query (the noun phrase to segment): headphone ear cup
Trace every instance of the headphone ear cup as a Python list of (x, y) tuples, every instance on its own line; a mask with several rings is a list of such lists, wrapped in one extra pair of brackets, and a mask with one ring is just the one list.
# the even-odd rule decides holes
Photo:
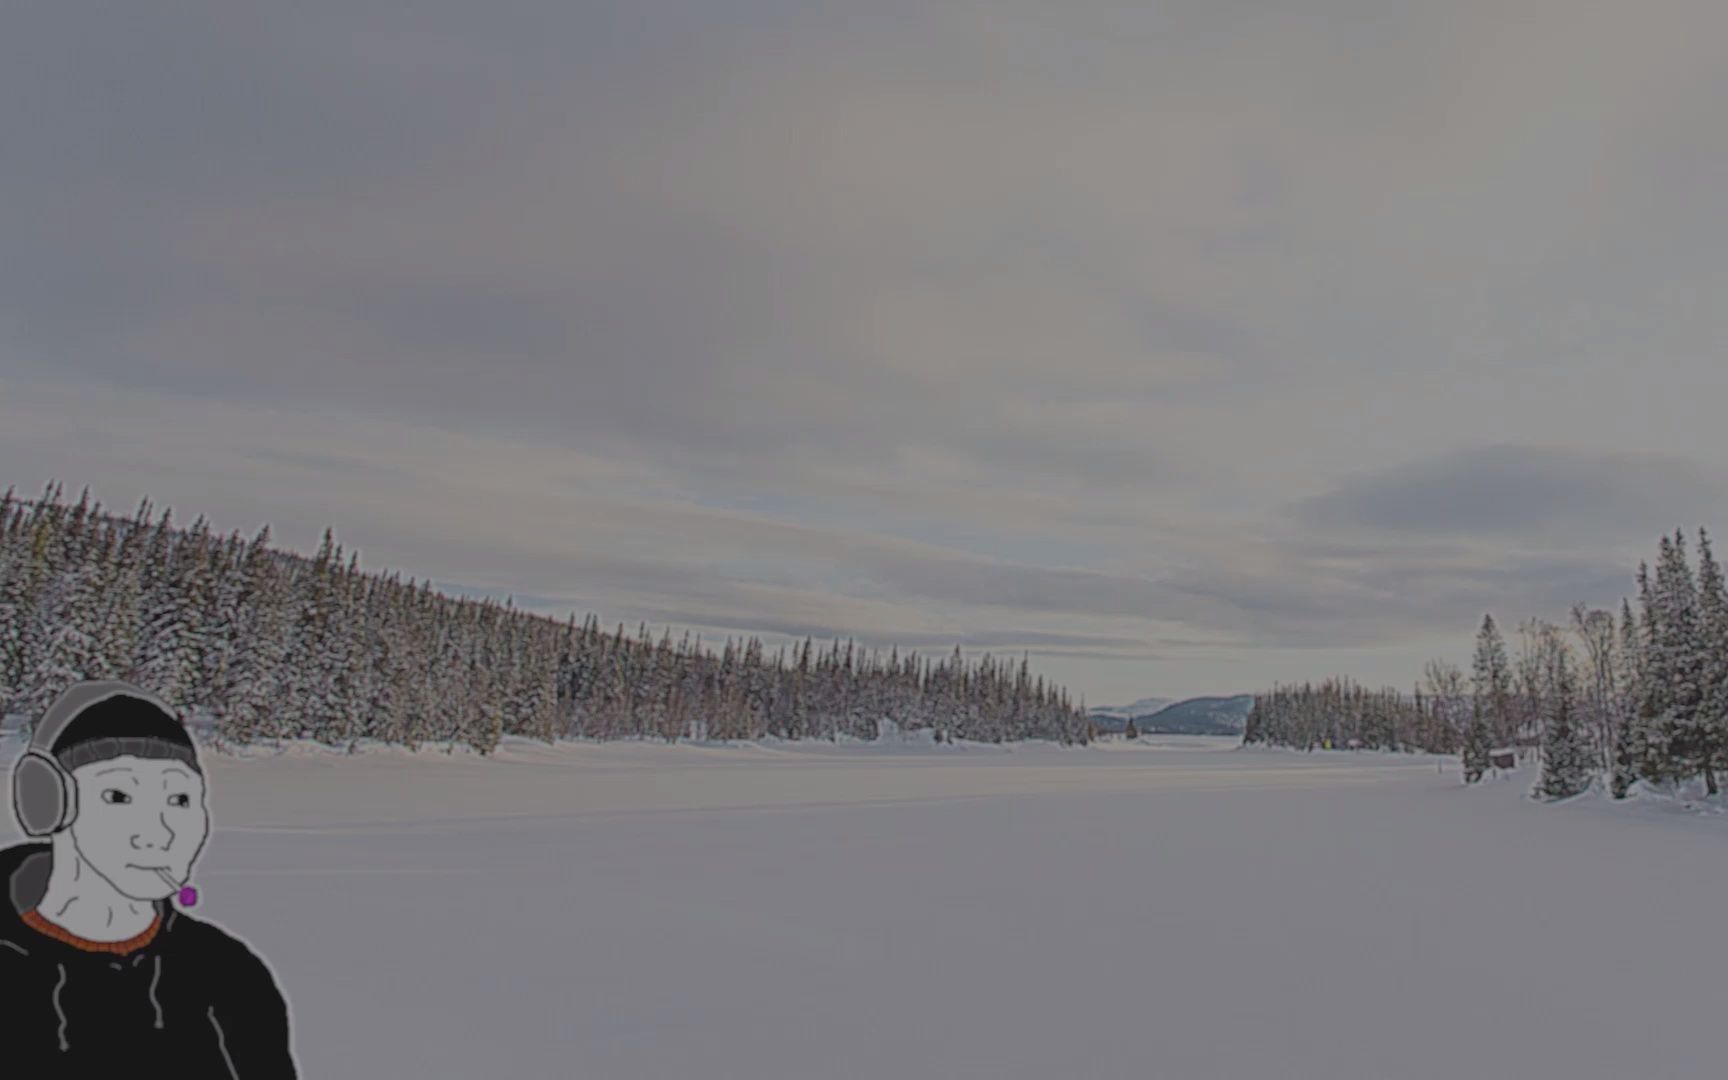
[(60, 768), (45, 755), (33, 748), (19, 758), (14, 768), (13, 783), (14, 810), (20, 826), (27, 835), (38, 837), (48, 835), (70, 825), (76, 814), (76, 788)]

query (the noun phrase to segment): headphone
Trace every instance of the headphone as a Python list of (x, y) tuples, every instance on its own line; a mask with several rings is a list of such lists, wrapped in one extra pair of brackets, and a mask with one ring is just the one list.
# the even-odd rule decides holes
[[(178, 717), (177, 713), (158, 696), (126, 682), (115, 680), (101, 680), (76, 683), (58, 698), (35, 727), (30, 744), (14, 765), (12, 780), (13, 809), (19, 825), (29, 837), (48, 836), (72, 825), (78, 816), (77, 784), (51, 752), (53, 745), (69, 724), (90, 706), (111, 697), (123, 695), (142, 699), (158, 707), (165, 715)], [(179, 891), (183, 903), (195, 903), (196, 891), (187, 886)]]

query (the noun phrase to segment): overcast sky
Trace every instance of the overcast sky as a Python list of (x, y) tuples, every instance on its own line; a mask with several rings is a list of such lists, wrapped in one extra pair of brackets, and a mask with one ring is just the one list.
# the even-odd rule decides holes
[(1479, 618), (1561, 617), (1574, 601), (1616, 606), (1662, 532), (1728, 523), (1728, 124), (1728, 14), (1716, 1), (1450, 3), (1025, 0), (571, 0), (83, 3), (20, 4), (0, 38), (0, 483), (36, 493), (52, 478), (127, 511), (141, 499), (310, 552), (327, 524), (362, 563), (555, 613), (726, 634), (850, 636), (873, 645), (1015, 654), (1094, 704), (1255, 688), (1330, 673), (1410, 687), (1429, 655), (1464, 661)]

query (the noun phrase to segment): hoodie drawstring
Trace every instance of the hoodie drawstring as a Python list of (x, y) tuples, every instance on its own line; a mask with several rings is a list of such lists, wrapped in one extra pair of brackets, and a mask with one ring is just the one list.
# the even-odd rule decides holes
[(53, 996), (53, 1000), (57, 1014), (60, 1020), (59, 1035), (60, 1047), (62, 1051), (69, 1049), (69, 1044), (66, 1038), (67, 1019), (60, 1002), (60, 993), (67, 979), (67, 973), (64, 964), (57, 964), (60, 972), (60, 979), (55, 988)]
[(154, 973), (150, 987), (149, 994), (150, 999), (156, 1011), (155, 1027), (159, 1029), (163, 1028), (162, 1010), (160, 1003), (156, 997), (156, 986), (160, 978), (161, 968), (161, 955), (157, 954), (154, 958)]
[[(54, 989), (52, 997), (55, 1010), (60, 1022), (58, 1031), (59, 1047), (62, 1051), (69, 1050), (69, 1043), (66, 1035), (68, 1019), (61, 1002), (61, 993), (68, 980), (68, 973), (64, 963), (57, 963), (60, 978)], [(148, 995), (156, 1014), (154, 1028), (159, 1029), (164, 1028), (162, 1005), (156, 995), (161, 973), (161, 955), (153, 956), (154, 969)]]
[(217, 1035), (219, 1048), (233, 1080), (238, 1080), (239, 1074), (226, 1048), (225, 1035), (221, 1026), (217, 1019), (213, 1005), (207, 1009), (207, 1015), (211, 1024)]

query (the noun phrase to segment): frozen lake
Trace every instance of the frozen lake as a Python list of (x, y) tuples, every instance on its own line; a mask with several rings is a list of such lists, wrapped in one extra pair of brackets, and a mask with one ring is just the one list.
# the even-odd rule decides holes
[(1551, 808), (1523, 802), (1529, 776), (1469, 791), (1432, 759), (1234, 750), (1232, 741), (1172, 738), (1150, 745), (1054, 749), (509, 744), (496, 759), (383, 750), (347, 758), (310, 748), (209, 760), (216, 831), (200, 865), (201, 913), (233, 929), (271, 961), (293, 1005), (297, 1051), (307, 1077), (578, 1077), (593, 1080), (961, 1080), (1552, 1077), (1714, 1075), (1724, 1058), (1716, 1025), (1728, 1009), (1721, 945), (1728, 884), (1728, 823), (1588, 802)]

